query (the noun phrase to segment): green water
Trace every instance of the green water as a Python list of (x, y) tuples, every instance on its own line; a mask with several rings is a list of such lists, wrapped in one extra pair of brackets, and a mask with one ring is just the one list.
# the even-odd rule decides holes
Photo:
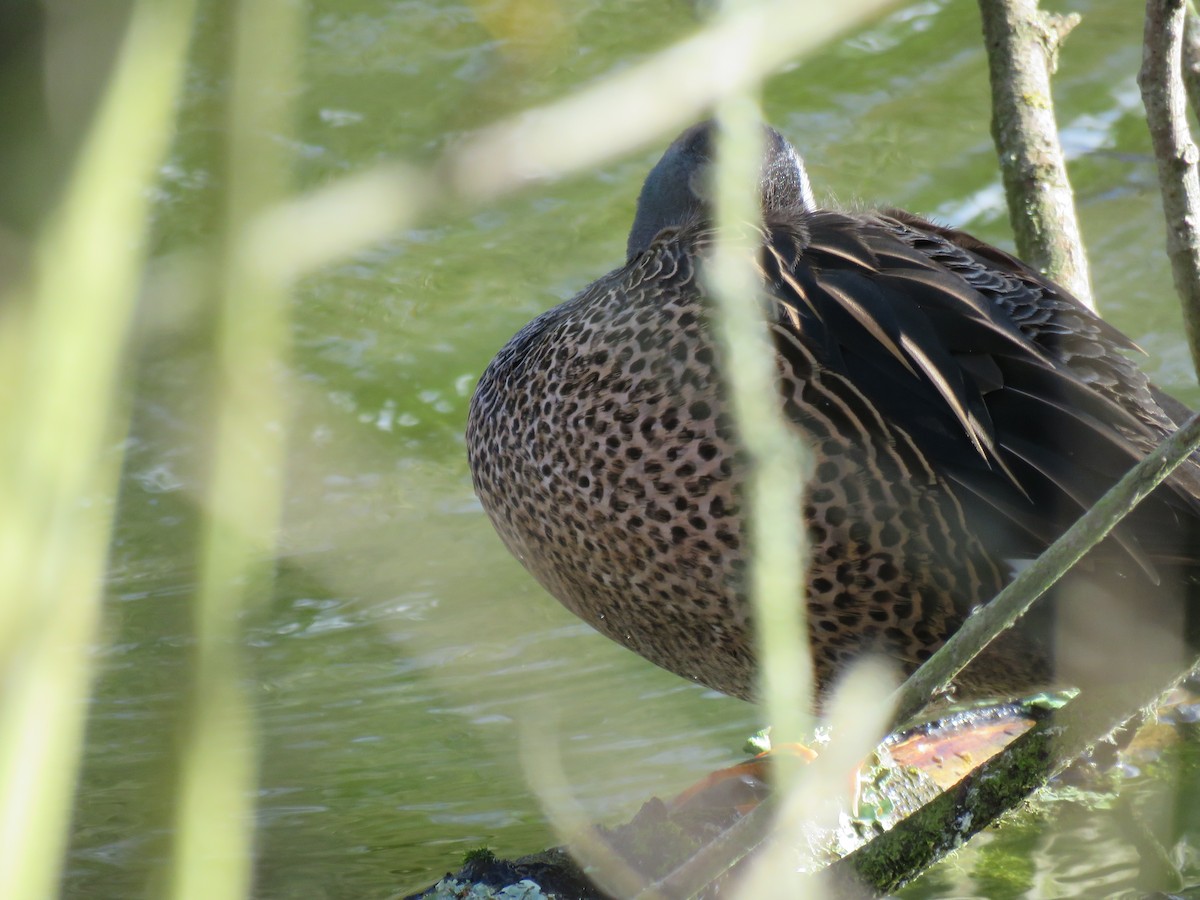
[[(742, 739), (760, 725), (754, 708), (681, 681), (595, 635), (539, 589), (500, 545), (472, 495), (461, 436), (471, 387), (493, 352), (523, 323), (619, 263), (639, 181), (671, 136), (656, 146), (595, 171), (485, 208), (445, 213), (305, 282), (295, 295), (290, 468), (278, 587), (268, 604), (247, 616), (245, 649), (262, 740), (256, 894), (270, 898), (381, 897), (422, 886), (459, 865), (463, 851), (486, 844), (501, 854), (527, 853), (555, 842), (519, 753), (522, 733), (556, 746), (572, 790), (589, 815), (610, 822), (627, 819), (650, 794), (668, 795), (710, 770), (739, 759)], [(96, 689), (65, 892), (76, 897), (154, 896), (169, 839), (172, 732), (188, 644), (200, 445), (195, 326), (185, 318), (149, 314), (135, 357), (138, 383)], [(313, 0), (297, 135), (284, 137), (308, 186), (393, 158), (427, 162), (460, 133), (552, 98), (671, 42), (695, 27), (684, 2), (614, 0), (533, 3), (553, 36), (544, 42), (503, 39), (480, 23), (502, 4), (445, 0)], [(1009, 245), (990, 136), (986, 72), (975, 5), (964, 0), (916, 2), (769, 82), (766, 114), (806, 154), (818, 195), (841, 203), (880, 202), (933, 214)], [(1155, 175), (1133, 79), (1140, 61), (1140, 5), (1127, 0), (1080, 0), (1062, 6), (1086, 17), (1063, 51), (1057, 97), (1102, 311), (1150, 353), (1144, 365), (1162, 385), (1197, 402), (1165, 257)], [(1055, 840), (1119, 844), (1111, 829), (1092, 834), (1028, 823), (943, 867), (919, 890), (924, 896), (1086, 894), (1086, 880), (1047, 849)], [(219, 23), (209, 19), (198, 44), (181, 136), (164, 177), (159, 229), (162, 247), (180, 247), (204, 233), (211, 199), (206, 111), (219, 99)], [(1097, 885), (1125, 884), (1135, 866), (1128, 856)], [(150, 295), (169, 312), (181, 299)]]

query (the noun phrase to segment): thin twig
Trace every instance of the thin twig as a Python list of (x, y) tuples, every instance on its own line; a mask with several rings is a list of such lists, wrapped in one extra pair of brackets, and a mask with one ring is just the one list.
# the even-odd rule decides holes
[(1182, 64), (1186, 9), (1182, 0), (1147, 0), (1143, 63), (1138, 77), (1154, 152), (1157, 161), (1164, 214), (1167, 221), (1167, 247), (1175, 283), (1183, 308), (1185, 326), (1194, 364), (1200, 371), (1200, 171), (1197, 166), (1200, 154), (1192, 138), (1186, 117), (1186, 94), (1183, 81)]
[(963, 626), (900, 687), (896, 701), (894, 724), (902, 724), (922, 709), (933, 695), (944, 688), (993, 638), (1011, 626), (1031, 605), (1096, 544), (1101, 540), (1143, 499), (1200, 445), (1200, 416), (1199, 412), (1133, 468), (1033, 563), (988, 604), (966, 620)]
[(1037, 0), (979, 0), (989, 64), (993, 111), (992, 129), (1001, 167), (1011, 222), (1019, 255), (1030, 264), (1058, 282), (1088, 306), (1093, 306), (1086, 254), (1082, 242), (1054, 114), (1050, 77), (1055, 68), (1059, 44), (1079, 20), (1078, 15), (1056, 16), (1038, 11)]

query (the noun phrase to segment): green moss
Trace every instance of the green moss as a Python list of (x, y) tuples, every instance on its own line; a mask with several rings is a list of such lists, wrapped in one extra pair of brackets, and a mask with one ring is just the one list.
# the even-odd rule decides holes
[[(867, 883), (878, 889), (889, 890), (896, 888), (905, 874), (914, 871), (914, 858), (926, 858), (937, 847), (944, 843), (944, 835), (940, 826), (942, 816), (913, 817), (906, 821), (907, 831), (904, 841), (877, 840), (872, 846), (871, 852), (861, 856), (857, 874)], [(944, 794), (933, 803), (944, 806), (952, 802), (949, 796)]]
[(669, 873), (699, 850), (702, 844), (683, 827), (670, 820), (661, 820), (639, 823), (635, 820), (622, 831), (620, 838), (621, 849), (635, 870), (651, 878), (660, 878)]
[(744, 753), (755, 755), (768, 752), (772, 749), (771, 740), (771, 728), (768, 726), (748, 737), (742, 749)]
[(486, 846), (469, 850), (464, 853), (462, 863), (464, 867), (472, 863), (477, 863), (486, 864), (494, 862), (496, 859), (495, 853)]

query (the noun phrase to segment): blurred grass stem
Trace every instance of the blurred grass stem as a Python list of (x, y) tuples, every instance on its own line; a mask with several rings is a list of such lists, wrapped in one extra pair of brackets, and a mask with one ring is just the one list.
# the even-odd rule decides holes
[(575, 798), (558, 749), (556, 716), (542, 709), (519, 718), (518, 730), (522, 766), (543, 810), (559, 838), (570, 847), (572, 856), (589, 871), (589, 877), (610, 894), (617, 897), (635, 897), (639, 900), (667, 900), (653, 886), (646, 888), (644, 880), (596, 831), (587, 813)]
[(866, 656), (841, 677), (827, 705), (830, 741), (803, 773), (789, 793), (782, 795), (773, 834), (754, 857), (747, 875), (739, 885), (741, 896), (748, 898), (779, 897), (784, 898), (829, 896), (829, 888), (820, 872), (809, 878), (796, 878), (799, 868), (811, 870), (816, 864), (806, 850), (814, 835), (829, 834), (837, 827), (842, 813), (852, 807), (859, 769), (887, 732), (889, 705), (880, 701), (895, 683), (892, 667), (880, 660)]
[[(799, 6), (792, 0), (738, 3), (692, 37), (554, 103), (521, 114), (480, 131), (446, 157), (440, 170), (452, 195), (475, 201), (489, 200), (534, 181), (551, 179), (596, 166), (691, 124), (722, 99), (756, 87), (766, 76), (829, 43), (838, 34), (895, 4), (895, 0), (858, 0), (837, 5)], [(730, 48), (749, 48), (736, 65), (730, 65)]]
[(286, 268), (273, 260), (284, 250), (252, 238), (251, 227), (261, 213), (281, 202), (289, 186), (287, 149), (278, 138), (291, 132), (291, 106), (302, 26), (302, 6), (290, 0), (242, 0), (237, 7), (226, 168), (228, 174), (223, 245), (215, 278), (219, 299), (215, 352), (213, 444), (199, 587), (195, 610), (196, 642), (192, 692), (181, 761), (171, 893), (178, 900), (243, 897), (250, 895), (256, 753), (256, 739), (240, 653), (239, 617), (247, 603), (263, 599), (270, 589), (284, 466), (286, 400), (283, 390), (287, 293)]
[(165, 152), (191, 30), (193, 3), (144, 0), (135, 6), (119, 59), (62, 204), (35, 249), (35, 277), (28, 294), (8, 298), (0, 325), (0, 355), (6, 389), (0, 399), (3, 464), (0, 468), (0, 636), (4, 674), (0, 718), (0, 797), (3, 803), (0, 861), (4, 897), (37, 898), (55, 896), (80, 758), (100, 610), (100, 598), (127, 415), (119, 398), (121, 357), (129, 331), (144, 250), (149, 194), (147, 188)]
[[(516, 192), (536, 182), (553, 180), (595, 167), (694, 123), (724, 98), (755, 85), (781, 68), (827, 45), (834, 37), (897, 4), (895, 0), (858, 0), (801, 16), (792, 0), (766, 0), (725, 14), (692, 36), (562, 99), (515, 115), (475, 132), (447, 151), (430, 172), (395, 162), (342, 179), (264, 213), (260, 234), (281, 249), (277, 264), (303, 273), (418, 222), (429, 210), (460, 202), (476, 206)], [(735, 66), (713, 65), (733, 46), (754, 48)], [(365, 200), (366, 215), (341, 216)], [(329, 228), (328, 214), (336, 215), (343, 229)]]
[[(716, 239), (707, 279), (717, 304), (718, 329), (724, 348), (723, 375), (726, 379), (742, 447), (748, 459), (745, 502), (750, 512), (749, 544), (752, 550), (749, 585), (759, 672), (757, 689), (777, 744), (797, 743), (809, 732), (812, 695), (812, 670), (805, 626), (803, 576), (808, 562), (801, 513), (807, 459), (796, 434), (785, 421), (780, 407), (776, 356), (768, 335), (765, 300), (757, 257), (761, 250), (761, 180), (764, 140), (761, 109), (748, 92), (728, 94), (717, 106), (718, 135), (714, 180)], [(735, 84), (741, 81), (759, 49), (756, 39), (726, 41), (711, 66)], [(774, 756), (773, 789), (787, 799), (806, 783), (799, 758), (786, 751)], [(724, 15), (732, 15), (739, 5), (736, 0), (726, 0)], [(744, 848), (733, 847), (732, 865)], [(754, 870), (760, 872), (767, 863), (760, 859)], [(773, 865), (771, 875), (782, 874)]]
[(247, 240), (253, 245), (248, 251), (274, 280), (281, 282), (293, 281), (338, 261), (413, 224), (421, 213), (433, 205), (436, 199), (435, 185), (427, 175), (414, 167), (393, 163), (343, 178), (334, 184), (320, 187), (302, 196), (291, 198), (261, 213), (251, 226)]
[[(720, 330), (725, 349), (724, 368), (742, 444), (749, 459), (746, 501), (751, 511), (751, 548), (750, 592), (753, 600), (760, 672), (759, 688), (775, 742), (798, 742), (808, 729), (812, 690), (811, 668), (805, 631), (803, 573), (806, 563), (801, 513), (806, 460), (797, 436), (784, 421), (779, 402), (778, 373), (764, 315), (763, 289), (755, 258), (761, 245), (759, 184), (763, 149), (762, 115), (752, 99), (734, 96), (717, 107), (721, 127), (715, 174), (717, 237), (708, 281), (718, 302)], [(727, 47), (725, 64), (736, 67), (738, 60), (728, 58), (739, 50), (748, 56), (754, 49)]]

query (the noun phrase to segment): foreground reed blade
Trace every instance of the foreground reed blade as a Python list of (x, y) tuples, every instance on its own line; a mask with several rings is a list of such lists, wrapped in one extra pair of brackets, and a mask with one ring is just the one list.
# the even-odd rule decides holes
[(0, 870), (4, 896), (37, 898), (55, 895), (80, 757), (100, 608), (100, 597), (127, 414), (120, 399), (120, 363), (129, 328), (143, 255), (150, 184), (166, 149), (192, 25), (193, 3), (145, 0), (134, 7), (113, 76), (62, 202), (36, 247), (33, 280), (24, 292), (6, 299), (0, 329), (6, 392), (0, 399), (0, 639), (5, 688), (0, 703)]
[(202, 538), (200, 582), (194, 608), (196, 636), (189, 707), (185, 712), (171, 876), (171, 896), (184, 900), (243, 897), (250, 895), (257, 770), (257, 739), (242, 660), (241, 616), (246, 606), (264, 601), (271, 590), (282, 488), (288, 414), (285, 394), (288, 280), (292, 268), (277, 261), (283, 249), (264, 239), (260, 219), (282, 201), (290, 185), (290, 155), (280, 137), (289, 134), (304, 13), (300, 5), (286, 0), (244, 0), (236, 7), (231, 95), (226, 136), (227, 177), (222, 242), (212, 277), (218, 316), (212, 370), (211, 461)]

